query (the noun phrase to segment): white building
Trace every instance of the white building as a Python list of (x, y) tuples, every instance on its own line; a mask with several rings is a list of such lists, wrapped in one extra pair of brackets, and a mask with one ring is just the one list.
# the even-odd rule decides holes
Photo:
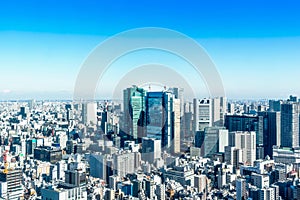
[(243, 150), (242, 151), (242, 162), (249, 165), (253, 165), (253, 164), (256, 159), (256, 133), (254, 132), (233, 132), (229, 133), (229, 146), (234, 147), (237, 149)]

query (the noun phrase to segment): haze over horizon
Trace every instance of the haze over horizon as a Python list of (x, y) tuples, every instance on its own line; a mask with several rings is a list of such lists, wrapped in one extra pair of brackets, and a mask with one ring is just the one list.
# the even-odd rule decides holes
[[(0, 65), (1, 71), (0, 100), (17, 99), (71, 99), (75, 82), (81, 66), (85, 59), (94, 48), (106, 39), (120, 32), (135, 28), (148, 27), (161, 27), (178, 31), (194, 39), (203, 47), (214, 62), (222, 78), (225, 90), (228, 98), (249, 98), (253, 99), (280, 98), (286, 98), (291, 94), (300, 95), (300, 88), (297, 81), (300, 73), (300, 17), (298, 1), (237, 1), (211, 1), (207, 2), (189, 1), (176, 4), (172, 1), (133, 2), (129, 4), (121, 1), (88, 1), (43, 1), (43, 5), (38, 1), (30, 0), (25, 2), (21, 1), (5, 2), (0, 2)], [(189, 65), (173, 55), (156, 51), (143, 50), (122, 57), (112, 64), (107, 76), (102, 78), (102, 82), (117, 81), (134, 66), (146, 63), (162, 63), (181, 73), (186, 77), (190, 76), (189, 72), (179, 68), (189, 69)], [(198, 86), (202, 97), (208, 96), (204, 84)], [(97, 93), (96, 98), (106, 98), (104, 93)], [(112, 89), (105, 85), (106, 92)]]

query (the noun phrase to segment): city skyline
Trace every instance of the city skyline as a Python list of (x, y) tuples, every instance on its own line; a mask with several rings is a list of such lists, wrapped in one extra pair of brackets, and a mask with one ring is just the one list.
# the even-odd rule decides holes
[[(31, 1), (24, 2), (18, 1), (19, 6), (15, 7), (8, 3), (2, 3), (0, 15), (0, 60), (1, 72), (0, 100), (19, 99), (72, 99), (75, 82), (81, 66), (85, 59), (94, 48), (106, 39), (118, 33), (132, 28), (149, 27), (161, 27), (175, 30), (187, 35), (196, 41), (204, 48), (215, 64), (222, 78), (227, 97), (233, 99), (284, 98), (290, 94), (300, 95), (300, 90), (297, 86), (297, 76), (299, 72), (300, 33), (299, 20), (300, 15), (297, 11), (298, 2), (292, 1), (283, 4), (278, 1), (267, 2), (251, 1), (247, 6), (237, 1), (231, 1), (235, 4), (218, 2), (194, 2), (182, 4), (177, 4), (167, 1), (157, 6), (156, 2), (147, 2), (145, 7), (138, 3), (130, 6), (120, 2), (113, 3), (92, 1), (84, 4), (78, 1), (70, 3), (66, 2), (57, 4), (49, 1), (42, 5)], [(185, 72), (189, 65), (175, 55), (154, 51), (144, 50), (124, 56), (112, 64), (110, 72), (103, 78), (104, 82), (111, 79), (116, 82), (133, 67), (145, 63), (161, 63), (169, 66), (174, 70), (187, 78), (191, 75), (190, 71)], [(202, 97), (208, 96), (205, 85), (200, 83), (199, 89)], [(100, 93), (96, 97), (104, 99), (108, 98), (110, 94)], [(181, 17), (176, 17), (179, 12)]]
[(166, 1), (76, 0), (59, 1), (55, 0), (0, 1), (0, 129), (0, 199), (19, 200), (170, 200), (180, 199), (191, 200), (233, 199), (242, 200), (300, 200), (300, 88), (298, 82), (300, 71), (300, 3), (296, 0), (279, 1), (239, 0), (210, 0)]

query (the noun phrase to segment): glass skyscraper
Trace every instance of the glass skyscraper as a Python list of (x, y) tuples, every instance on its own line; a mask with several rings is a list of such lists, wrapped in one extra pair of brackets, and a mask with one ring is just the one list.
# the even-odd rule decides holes
[(289, 147), (293, 148), (299, 146), (299, 105), (298, 103), (290, 102), (291, 103), (286, 103), (281, 105), (281, 146), (284, 147)]
[(124, 127), (123, 127), (126, 134), (132, 139), (136, 141), (141, 140), (142, 137), (145, 136), (144, 130), (146, 115), (145, 99), (146, 95), (146, 91), (142, 88), (138, 88), (137, 86), (133, 86), (133, 87), (125, 89), (123, 92), (124, 102), (124, 122), (125, 120)]
[(180, 152), (180, 100), (176, 99), (173, 93), (167, 92), (148, 92), (146, 101), (147, 113), (147, 137), (161, 140), (161, 144), (163, 148), (170, 148), (173, 144), (173, 152)]

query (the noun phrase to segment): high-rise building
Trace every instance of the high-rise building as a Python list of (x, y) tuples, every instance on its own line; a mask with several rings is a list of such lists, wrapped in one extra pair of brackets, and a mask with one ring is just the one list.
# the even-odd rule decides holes
[(98, 153), (94, 153), (96, 154), (91, 154), (89, 158), (89, 165), (93, 167), (90, 168), (90, 174), (92, 177), (99, 178), (103, 180), (108, 180), (108, 177), (111, 175), (108, 161), (109, 157), (108, 159), (107, 155), (102, 155)]
[(274, 147), (273, 150), (273, 158), (275, 162), (280, 163), (286, 164), (293, 163), (300, 163), (300, 147), (293, 148), (279, 147)]
[(29, 113), (29, 108), (27, 107), (20, 107), (20, 116), (21, 114), (22, 118), (26, 118)]
[(194, 99), (193, 103), (194, 107), (194, 131), (203, 131), (206, 127), (210, 127), (213, 125), (212, 108), (212, 103), (211, 99), (204, 99), (198, 100), (200, 99)]
[(277, 100), (269, 100), (269, 111), (272, 112), (280, 112), (281, 110), (281, 106), (282, 102), (281, 100), (275, 101)]
[(167, 199), (165, 197), (165, 185), (163, 184), (157, 184), (156, 186), (155, 193), (158, 199), (163, 200)]
[(251, 164), (251, 166), (256, 159), (256, 133), (254, 132), (230, 132), (229, 135), (229, 146), (234, 147), (237, 149), (243, 150), (242, 151), (242, 162), (247, 164)]
[(153, 138), (143, 138), (142, 141), (142, 160), (147, 161), (150, 163), (154, 163), (155, 160), (161, 158), (161, 141)]
[(297, 96), (290, 95), (289, 100), (291, 102), (297, 102), (298, 100)]
[(181, 138), (184, 140), (190, 140), (194, 135), (194, 131), (193, 133), (194, 128), (193, 117), (193, 107), (192, 102), (185, 102), (184, 105), (184, 114), (181, 119)]
[(263, 117), (259, 116), (237, 115), (226, 115), (225, 120), (225, 126), (228, 130), (229, 132), (240, 131), (244, 132), (247, 131), (255, 131), (256, 133), (256, 143), (259, 145), (263, 145)]
[(268, 188), (270, 185), (269, 181), (269, 177), (268, 175), (264, 175), (260, 174), (252, 173), (251, 178), (252, 184), (257, 187), (261, 189), (266, 188)]
[(248, 198), (247, 183), (245, 179), (237, 179), (236, 182), (236, 199), (239, 200), (243, 200)]
[[(201, 148), (201, 155), (205, 157), (210, 156), (211, 156), (216, 153), (223, 152), (225, 152), (225, 146), (228, 146), (228, 130), (227, 130), (223, 127), (206, 127), (203, 133), (201, 133), (201, 131), (196, 133), (195, 144), (196, 147)], [(201, 141), (201, 134), (204, 134), (202, 137), (203, 141)]]
[(23, 195), (22, 180), (23, 179), (22, 174), (22, 170), (20, 169), (10, 169), (8, 170), (6, 169), (0, 172), (0, 182), (6, 183), (7, 189), (7, 197), (4, 199), (18, 200)]
[(273, 146), (280, 146), (281, 142), (280, 143), (281, 137), (281, 125), (280, 116), (281, 118), (280, 112), (272, 112), (268, 111), (270, 112), (259, 112), (258, 115), (263, 117), (263, 134), (264, 138), (263, 139), (264, 157), (269, 156), (272, 158), (273, 156)]
[(175, 98), (180, 100), (180, 117), (182, 117), (184, 113), (184, 89), (182, 88), (170, 88), (169, 90), (174, 94)]
[(180, 99), (173, 99), (173, 104), (172, 121), (173, 126), (172, 137), (172, 152), (175, 153), (180, 153), (180, 149), (181, 145), (180, 143), (181, 129), (180, 123), (181, 125), (180, 110), (180, 106), (181, 102)]
[(228, 103), (228, 107), (227, 111), (229, 115), (234, 115), (235, 113), (235, 104), (233, 103)]
[(127, 153), (118, 154), (114, 154), (113, 157), (113, 165), (114, 175), (118, 175), (120, 177), (124, 177), (129, 173), (134, 173), (135, 171), (135, 166), (134, 168), (135, 160), (135, 154), (131, 152), (125, 152)]
[(93, 102), (86, 102), (82, 104), (82, 121), (84, 124), (95, 125), (97, 124), (97, 104)]
[(145, 136), (145, 130), (144, 128), (146, 124), (146, 110), (145, 103), (146, 91), (142, 88), (138, 88), (137, 86), (133, 86), (133, 87), (125, 89), (123, 92), (124, 114), (124, 131), (128, 136), (129, 134), (130, 138), (136, 141), (141, 141), (141, 138)]
[(155, 197), (155, 188), (156, 190), (155, 182), (151, 179), (146, 179), (144, 180), (145, 184), (145, 192), (146, 196), (150, 199), (154, 199)]
[(263, 116), (241, 115), (243, 116), (237, 115), (226, 115), (225, 120), (225, 126), (228, 130), (229, 132), (240, 131), (244, 132), (247, 131), (255, 131), (256, 135), (256, 144), (257, 146), (256, 151), (257, 159), (263, 159), (264, 157), (264, 150), (263, 146), (264, 142), (263, 125)]
[(224, 121), (225, 115), (227, 111), (227, 102), (226, 97), (216, 97), (211, 99), (212, 103), (212, 125), (215, 126), (224, 126)]
[(34, 149), (34, 159), (35, 159), (52, 163), (53, 164), (54, 164), (59, 161), (62, 160), (62, 150), (60, 148), (48, 147), (39, 147)]
[(275, 194), (276, 191), (275, 188), (263, 188), (259, 190), (258, 193), (258, 199), (261, 200), (275, 200), (276, 195)]
[(174, 152), (180, 151), (180, 100), (175, 98), (173, 94), (169, 92), (148, 92), (146, 101), (147, 119), (147, 137), (161, 140), (161, 146), (164, 148), (169, 148)]
[(225, 162), (228, 164), (233, 165), (234, 169), (238, 168), (243, 159), (242, 154), (243, 156), (243, 150), (239, 149), (238, 149), (235, 147), (230, 146), (226, 146), (225, 149)]
[(203, 193), (204, 197), (204, 199), (206, 199), (207, 183), (207, 179), (206, 175), (195, 175), (194, 180), (195, 178), (194, 183), (194, 185), (198, 192), (199, 193)]
[(290, 103), (285, 103), (281, 105), (281, 146), (284, 147), (289, 147), (293, 148), (299, 146), (299, 104), (294, 102), (288, 102)]

